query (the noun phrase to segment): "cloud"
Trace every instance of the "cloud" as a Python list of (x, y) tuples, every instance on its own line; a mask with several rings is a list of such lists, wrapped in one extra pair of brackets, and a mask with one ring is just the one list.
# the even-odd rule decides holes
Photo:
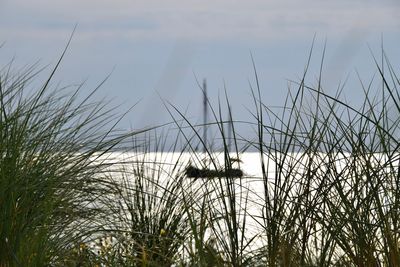
[(3, 34), (13, 32), (14, 35), (23, 35), (36, 30), (40, 32), (47, 31), (49, 35), (57, 35), (61, 31), (70, 32), (75, 23), (79, 23), (79, 31), (82, 35), (112, 38), (129, 38), (133, 40), (144, 40), (187, 39), (193, 41), (221, 41), (234, 40), (238, 41), (249, 39), (256, 41), (291, 40), (306, 35), (307, 38), (314, 33), (335, 37), (346, 31), (397, 32), (400, 27), (400, 22), (397, 18), (400, 8), (394, 1), (349, 1), (345, 0), (329, 1), (306, 0), (302, 1), (284, 0), (280, 1), (264, 0), (245, 1), (233, 0), (212, 1), (184, 0), (148, 0), (144, 1), (124, 0), (107, 1), (103, 0), (69, 0), (62, 1), (42, 0), (30, 1), (14, 0), (6, 3), (0, 30)]

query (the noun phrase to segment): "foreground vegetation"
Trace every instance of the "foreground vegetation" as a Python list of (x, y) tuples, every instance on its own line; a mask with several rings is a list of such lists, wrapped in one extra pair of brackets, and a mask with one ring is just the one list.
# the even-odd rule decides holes
[[(274, 110), (263, 104), (261, 88), (255, 71), (255, 85), (251, 90), (254, 100), (253, 121), (244, 123), (256, 131), (255, 139), (243, 139), (236, 130), (239, 122), (222, 120), (222, 102), (215, 108), (209, 103), (214, 119), (208, 126), (217, 130), (221, 140), (222, 162), (211, 149), (206, 149), (207, 163), (195, 149), (198, 144), (208, 148), (201, 136), (201, 127), (192, 124), (179, 109), (166, 103), (166, 107), (175, 125), (176, 142), (171, 149), (183, 151), (171, 165), (163, 156), (168, 148), (164, 138), (153, 131), (120, 133), (114, 129), (120, 117), (115, 117), (103, 103), (93, 103), (90, 97), (77, 97), (82, 88), (54, 88), (50, 86), (57, 65), (38, 90), (31, 90), (31, 81), (38, 76), (35, 67), (15, 71), (11, 64), (1, 68), (0, 77), (0, 266), (400, 266), (400, 182), (399, 125), (400, 111), (399, 78), (383, 52), (381, 65), (375, 60), (378, 75), (365, 83), (360, 77), (360, 87), (365, 94), (360, 108), (353, 107), (341, 98), (342, 87), (334, 96), (323, 91), (321, 72), (315, 86), (308, 85), (306, 77), (312, 53), (302, 79), (294, 83), (281, 110)], [(191, 153), (191, 166), (214, 170), (232, 170), (232, 166), (241, 166), (237, 159), (248, 149), (258, 152), (261, 176), (255, 180), (262, 188), (252, 186), (253, 177), (234, 178), (227, 171), (215, 179), (190, 179), (186, 178), (185, 152)], [(229, 100), (226, 96), (225, 105), (231, 114)], [(225, 131), (229, 123), (233, 135)], [(119, 153), (128, 147), (131, 153)]]

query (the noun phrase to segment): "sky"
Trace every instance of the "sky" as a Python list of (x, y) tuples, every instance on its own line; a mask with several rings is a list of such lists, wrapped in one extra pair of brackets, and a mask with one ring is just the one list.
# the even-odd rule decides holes
[[(217, 105), (219, 96), (223, 97), (225, 87), (233, 109), (234, 118), (241, 120), (251, 120), (252, 100), (249, 86), (255, 84), (252, 60), (253, 56), (260, 82), (263, 103), (273, 106), (282, 106), (288, 89), (288, 80), (298, 80), (303, 72), (314, 35), (315, 37), (312, 66), (308, 80), (311, 84), (316, 81), (325, 41), (326, 47), (324, 66), (323, 84), (326, 91), (333, 91), (347, 78), (357, 80), (355, 75), (356, 69), (368, 81), (376, 71), (369, 48), (379, 57), (382, 43), (395, 69), (399, 70), (400, 56), (400, 5), (397, 0), (337, 0), (333, 1), (313, 0), (251, 0), (247, 1), (231, 0), (148, 0), (144, 1), (130, 0), (34, 0), (0, 0), (0, 43), (4, 43), (0, 51), (0, 64), (4, 65), (13, 58), (16, 66), (24, 66), (40, 61), (41, 66), (54, 66), (76, 25), (76, 29), (69, 48), (54, 82), (66, 85), (85, 82), (83, 94), (87, 93), (110, 74), (97, 97), (112, 101), (117, 107), (115, 111), (122, 112), (135, 104), (122, 123), (121, 128), (141, 128), (171, 121), (171, 117), (165, 109), (162, 100), (169, 102), (184, 112), (195, 122), (202, 122), (202, 93), (196, 82), (207, 78), (208, 93), (212, 103)], [(349, 82), (345, 97), (356, 104), (361, 92), (356, 83)]]

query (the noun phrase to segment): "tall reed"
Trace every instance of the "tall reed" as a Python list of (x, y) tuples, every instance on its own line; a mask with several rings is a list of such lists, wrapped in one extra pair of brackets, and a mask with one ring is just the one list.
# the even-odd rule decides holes
[(105, 170), (109, 163), (103, 160), (102, 156), (122, 142), (129, 134), (113, 134), (115, 125), (119, 118), (113, 115), (104, 103), (90, 102), (95, 89), (86, 97), (77, 97), (82, 88), (55, 88), (51, 85), (53, 77), (64, 55), (66, 48), (56, 65), (40, 88), (34, 88), (39, 74), (46, 70), (39, 70), (34, 66), (18, 70), (14, 69), (11, 63), (2, 68), (0, 74), (0, 260), (0, 266), (36, 266), (63, 265), (68, 263), (74, 246), (89, 236), (93, 229), (95, 218), (100, 211), (95, 202), (101, 195), (109, 190), (104, 178)]
[[(302, 78), (293, 82), (281, 110), (270, 108), (263, 101), (263, 91), (254, 62), (255, 86), (251, 85), (254, 107), (251, 113), (253, 121), (242, 122), (234, 120), (230, 101), (226, 91), (223, 102), (219, 99), (216, 107), (206, 98), (214, 122), (198, 126), (175, 106), (165, 101), (165, 107), (171, 115), (176, 132), (172, 146), (166, 147), (167, 137), (160, 136), (157, 126), (154, 132), (144, 131), (144, 139), (136, 133), (119, 134), (113, 130), (120, 117), (114, 117), (104, 103), (88, 103), (93, 93), (79, 102), (78, 93), (81, 87), (69, 94), (71, 88), (51, 89), (50, 84), (59, 62), (39, 90), (32, 90), (30, 81), (38, 77), (34, 67), (15, 72), (7, 65), (0, 73), (0, 232), (0, 266), (286, 266), (400, 266), (400, 224), (399, 117), (400, 109), (399, 78), (384, 51), (380, 62), (372, 55), (378, 75), (366, 82), (359, 77), (363, 100), (359, 108), (342, 99), (343, 85), (333, 94), (328, 94), (324, 84), (324, 48), (316, 80), (311, 85), (308, 78), (313, 55), (312, 46)], [(257, 151), (261, 176), (253, 177), (242, 171), (240, 159), (247, 150)], [(214, 146), (202, 138), (202, 127), (215, 128)], [(238, 129), (248, 127), (255, 129), (255, 138), (244, 138)], [(121, 152), (122, 144), (135, 134), (129, 141), (129, 151)], [(228, 110), (229, 120), (223, 120), (223, 105)], [(197, 146), (205, 147), (203, 153), (198, 152)]]
[[(194, 208), (187, 204), (186, 208), (192, 227), (198, 264), (205, 266), (211, 262), (215, 265), (241, 266), (258, 264), (262, 266), (399, 266), (398, 208), (399, 161), (398, 144), (400, 100), (398, 92), (399, 80), (386, 55), (382, 51), (382, 61), (379, 65), (373, 56), (379, 77), (371, 79), (366, 85), (359, 76), (364, 102), (358, 107), (353, 106), (341, 98), (344, 86), (332, 95), (325, 92), (323, 74), (325, 47), (320, 63), (320, 69), (315, 86), (309, 85), (307, 76), (312, 59), (312, 48), (302, 77), (288, 93), (286, 100), (279, 113), (263, 103), (261, 86), (255, 70), (255, 85), (252, 89), (255, 110), (252, 114), (256, 123), (245, 122), (256, 127), (256, 137), (252, 140), (246, 139), (248, 145), (236, 150), (238, 154), (247, 147), (251, 147), (259, 152), (264, 195), (260, 197), (242, 182), (251, 177), (237, 179), (227, 176), (203, 179), (199, 186), (204, 197)], [(210, 105), (215, 120), (204, 127), (217, 127), (225, 160), (222, 165), (215, 155), (219, 153), (207, 148), (206, 153), (211, 162), (207, 166), (198, 161), (199, 166), (204, 168), (210, 166), (217, 170), (228, 169), (232, 166), (226, 149), (229, 141), (222, 125), (229, 123), (236, 124), (241, 122), (224, 121), (221, 116), (221, 104), (216, 113)], [(197, 138), (202, 145), (206, 145), (200, 134), (199, 127), (193, 124), (173, 105), (169, 109), (185, 141), (190, 143)], [(248, 226), (250, 221), (255, 221), (260, 232), (254, 236)], [(258, 205), (260, 212), (255, 214), (251, 212), (250, 203)], [(179, 119), (186, 123), (185, 128), (178, 124)], [(189, 145), (193, 154), (198, 154), (193, 147)], [(214, 242), (210, 250), (210, 237)], [(262, 244), (255, 248), (252, 243)], [(234, 132), (234, 138), (241, 135)]]

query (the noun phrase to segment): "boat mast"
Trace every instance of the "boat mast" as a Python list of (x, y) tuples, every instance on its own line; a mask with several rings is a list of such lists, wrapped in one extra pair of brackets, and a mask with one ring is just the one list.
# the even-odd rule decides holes
[(228, 141), (228, 154), (231, 150), (232, 134), (232, 123), (233, 125), (231, 110), (229, 106), (228, 107), (228, 139), (227, 137)]
[(206, 153), (207, 149), (207, 110), (208, 112), (207, 105), (207, 90), (206, 79), (204, 79), (203, 82), (203, 135), (204, 149), (204, 153)]

